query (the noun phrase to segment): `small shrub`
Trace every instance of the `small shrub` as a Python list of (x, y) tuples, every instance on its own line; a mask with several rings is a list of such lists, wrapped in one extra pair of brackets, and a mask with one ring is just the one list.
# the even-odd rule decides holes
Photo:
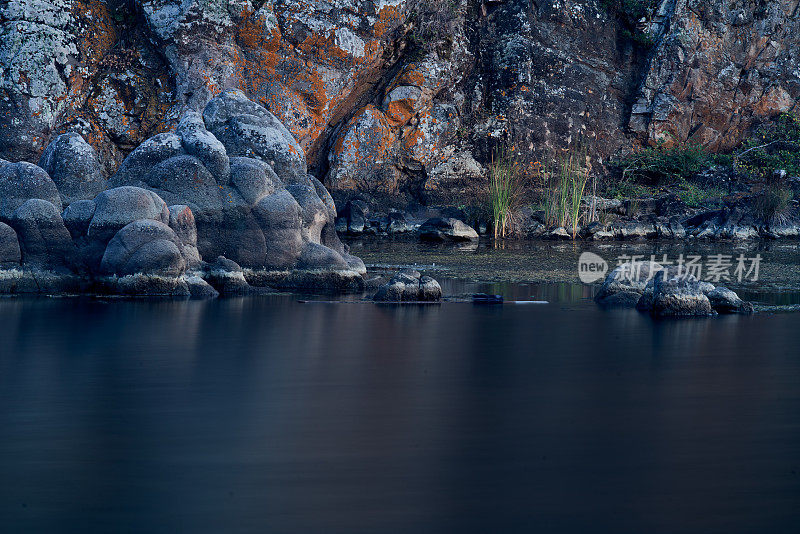
[(752, 179), (768, 180), (774, 171), (780, 169), (786, 170), (789, 175), (800, 175), (800, 116), (795, 113), (783, 113), (774, 122), (765, 125), (758, 129), (755, 134), (744, 143), (741, 150), (734, 156), (734, 165), (737, 171), (741, 172)]
[(753, 207), (756, 214), (759, 218), (768, 223), (780, 221), (785, 219), (787, 215), (790, 201), (793, 199), (793, 192), (788, 186), (785, 176), (780, 176), (770, 175), (765, 182), (757, 192), (753, 200)]
[(653, 185), (660, 185), (673, 184), (683, 179), (689, 179), (703, 170), (711, 163), (711, 157), (700, 145), (692, 143), (686, 143), (667, 147), (663, 144), (656, 147), (650, 147), (633, 154), (612, 162), (611, 167), (617, 170), (621, 176), (620, 183), (645, 183)]
[(680, 183), (681, 187), (678, 196), (688, 207), (699, 207), (713, 198), (720, 198), (725, 195), (725, 191), (717, 188), (708, 188), (702, 187), (685, 179), (681, 179)]

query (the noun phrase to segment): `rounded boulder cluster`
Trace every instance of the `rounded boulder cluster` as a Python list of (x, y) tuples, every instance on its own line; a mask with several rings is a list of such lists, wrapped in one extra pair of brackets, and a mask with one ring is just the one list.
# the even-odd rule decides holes
[[(186, 112), (174, 133), (156, 134), (130, 153), (113, 176), (106, 181), (94, 150), (76, 133), (58, 135), (45, 150), (37, 166), (27, 162), (11, 163), (0, 159), (0, 293), (18, 293), (41, 287), (62, 292), (70, 290), (179, 295), (210, 295), (204, 274), (214, 272), (207, 262), (218, 264), (220, 258), (236, 266), (250, 284), (277, 287), (346, 291), (363, 289), (364, 262), (350, 254), (335, 232), (336, 207), (326, 188), (307, 172), (304, 152), (284, 126), (265, 108), (247, 99), (241, 91), (227, 91), (212, 100), (202, 113)], [(57, 283), (39, 284), (44, 278)]]

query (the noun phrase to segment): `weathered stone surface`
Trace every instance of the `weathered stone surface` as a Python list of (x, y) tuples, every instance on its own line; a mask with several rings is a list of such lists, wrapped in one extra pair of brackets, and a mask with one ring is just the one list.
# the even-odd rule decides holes
[(187, 268), (192, 268), (200, 264), (201, 258), (197, 246), (197, 230), (195, 220), (190, 208), (184, 205), (174, 205), (169, 207), (169, 226), (176, 234), (180, 242), (180, 250), (187, 264)]
[(656, 273), (653, 282), (653, 298), (650, 313), (656, 317), (705, 316), (713, 315), (715, 313), (708, 298), (703, 290), (702, 283), (690, 276), (669, 276), (667, 272), (662, 270)]
[(10, 163), (0, 159), (0, 219), (7, 219), (11, 217), (14, 211), (28, 200), (33, 198), (45, 200), (51, 203), (60, 211), (62, 207), (61, 199), (56, 185), (45, 171), (39, 167), (28, 162)]
[(95, 200), (95, 210), (88, 228), (87, 234), (90, 239), (106, 243), (122, 228), (135, 221), (142, 219), (149, 219), (165, 224), (169, 224), (169, 211), (166, 203), (157, 194), (142, 188), (127, 186), (123, 186), (107, 190), (98, 195)]
[(203, 112), (203, 117), (207, 128), (225, 147), (229, 155), (234, 156), (255, 157), (266, 162), (287, 182), (305, 181), (306, 163), (304, 151), (281, 122), (271, 113), (261, 106), (249, 100), (241, 91), (232, 90), (223, 92), (219, 97), (212, 100)]
[(95, 150), (77, 133), (67, 133), (58, 136), (47, 146), (38, 163), (49, 175), (58, 188), (62, 201), (65, 206), (80, 200), (91, 200), (106, 187), (105, 178)]
[[(755, 124), (782, 111), (795, 109), (800, 94), (796, 0), (753, 2), (678, 0), (657, 2), (657, 9), (640, 25), (653, 42), (650, 48), (629, 39), (630, 23), (599, 0), (471, 2), (346, 1), (150, 0), (134, 3), (91, 0), (8, 0), (0, 10), (0, 158), (36, 161), (47, 143), (66, 131), (80, 133), (100, 156), (105, 173), (111, 175), (125, 154), (152, 135), (174, 127), (183, 116), (178, 152), (198, 157), (221, 185), (227, 185), (225, 159), (214, 139), (226, 146), (227, 157), (248, 155), (269, 161), (285, 183), (305, 182), (305, 160), (327, 185), (347, 191), (392, 195), (427, 204), (471, 197), (497, 145), (513, 145), (527, 168), (583, 137), (589, 141), (593, 169), (601, 169), (613, 154), (647, 143), (696, 141), (712, 148), (731, 148)], [(221, 92), (223, 96), (198, 130), (198, 113)], [(442, 27), (428, 35), (421, 25), (430, 18)]]
[(49, 267), (70, 267), (74, 265), (76, 252), (71, 236), (65, 225), (57, 208), (50, 202), (40, 199), (30, 199), (16, 209), (10, 220), (10, 224), (17, 233), (22, 254), (22, 261), (28, 265), (39, 265)]
[(236, 263), (220, 255), (214, 262), (205, 265), (202, 270), (202, 277), (207, 282), (217, 291), (222, 295), (242, 295), (250, 292), (252, 288), (245, 278), (242, 267)]
[(164, 223), (152, 220), (138, 220), (127, 225), (116, 233), (107, 246), (101, 262), (100, 272), (120, 276), (125, 276), (138, 274), (180, 277), (186, 269), (186, 262), (181, 252), (181, 243), (175, 232)]
[(377, 302), (400, 302), (404, 301), (419, 302), (427, 301), (427, 302), (440, 300), (442, 296), (441, 286), (432, 278), (427, 276), (423, 276), (418, 271), (407, 269), (398, 272), (385, 284), (380, 287), (373, 297), (373, 300)]
[(636, 306), (649, 283), (651, 288), (654, 275), (662, 266), (648, 262), (627, 262), (619, 265), (608, 274), (595, 296), (595, 302), (603, 306), (612, 307), (631, 307)]
[(94, 215), (96, 207), (94, 200), (80, 200), (72, 203), (62, 212), (62, 217), (67, 228), (74, 239), (81, 237), (86, 235), (90, 224)]
[(737, 313), (748, 314), (753, 313), (754, 309), (752, 304), (744, 301), (733, 291), (727, 288), (720, 286), (706, 293), (711, 305), (716, 312), (722, 314), (728, 314)]
[(458, 219), (450, 218), (431, 218), (423, 223), (419, 229), (420, 238), (424, 240), (435, 241), (474, 241), (479, 239), (479, 236), (475, 230)]
[(21, 254), (19, 242), (16, 233), (13, 228), (4, 223), (0, 223), (0, 267), (7, 268), (20, 265), (21, 259)]

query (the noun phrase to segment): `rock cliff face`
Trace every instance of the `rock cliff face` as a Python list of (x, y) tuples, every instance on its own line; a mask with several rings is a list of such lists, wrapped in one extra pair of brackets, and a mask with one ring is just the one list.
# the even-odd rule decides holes
[(4, 0), (0, 6), (0, 159), (37, 162), (47, 144), (65, 131), (79, 133), (100, 156), (102, 178), (112, 176), (133, 149), (153, 135), (174, 129), (186, 111), (200, 111), (225, 89), (238, 89), (274, 114), (295, 138), (311, 172), (338, 196), (358, 192), (430, 203), (467, 196), (472, 182), (482, 179), (492, 151), (500, 144), (511, 144), (531, 169), (551, 152), (583, 138), (591, 148), (592, 165), (600, 167), (609, 156), (641, 144), (695, 140), (716, 150), (734, 147), (753, 126), (779, 112), (795, 109), (800, 93), (800, 0), (662, 0), (655, 3), (654, 16), (639, 25), (650, 41), (644, 45), (629, 38), (630, 25), (603, 0), (273, 0)]

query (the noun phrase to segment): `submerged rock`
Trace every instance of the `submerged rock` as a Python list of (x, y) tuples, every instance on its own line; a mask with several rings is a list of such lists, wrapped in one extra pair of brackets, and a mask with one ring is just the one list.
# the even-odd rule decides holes
[(437, 281), (430, 277), (421, 275), (418, 271), (408, 269), (397, 272), (389, 282), (380, 287), (372, 299), (377, 302), (432, 302), (439, 301), (442, 296), (441, 288)]

